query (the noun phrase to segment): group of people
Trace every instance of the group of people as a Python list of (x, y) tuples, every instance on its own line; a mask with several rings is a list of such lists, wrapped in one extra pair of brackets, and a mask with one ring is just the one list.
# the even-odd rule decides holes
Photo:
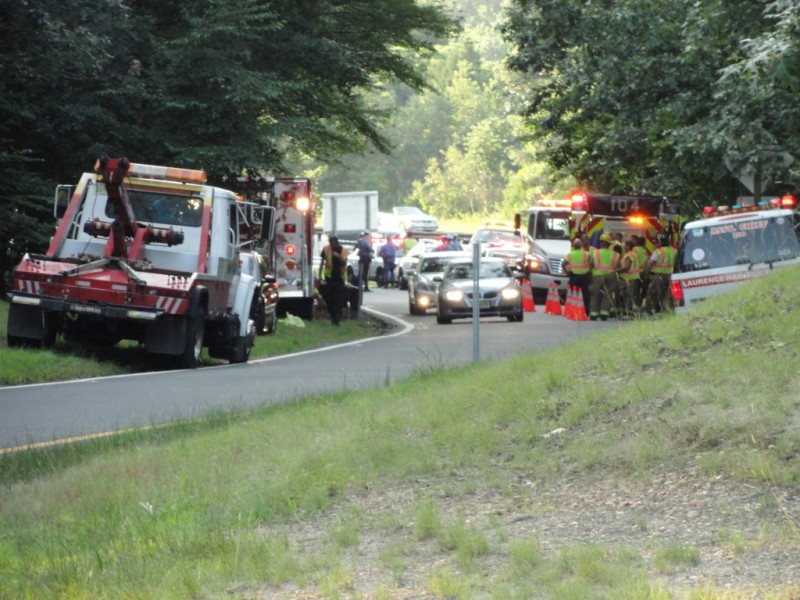
[[(333, 326), (339, 324), (345, 303), (345, 284), (347, 280), (347, 260), (349, 253), (339, 242), (337, 236), (333, 235), (328, 237), (329, 243), (323, 248), (320, 257), (319, 284), (320, 294), (325, 302)], [(364, 292), (370, 292), (369, 281), (370, 265), (375, 256), (369, 231), (363, 231), (354, 247), (358, 250), (358, 282)], [(382, 287), (397, 287), (395, 272), (397, 259), (402, 251), (390, 238), (379, 250), (377, 255), (383, 262), (383, 278)], [(407, 252), (416, 244), (416, 240), (412, 234), (407, 234), (403, 242), (403, 249)]]
[(652, 253), (647, 251), (645, 237), (635, 235), (624, 241), (622, 234), (603, 233), (599, 238), (596, 246), (592, 245), (585, 234), (573, 240), (571, 252), (564, 258), (564, 268), (569, 276), (569, 286), (581, 290), (586, 312), (590, 320), (607, 320), (610, 315), (628, 319), (643, 314), (652, 314), (673, 310), (670, 289), (670, 277), (674, 269), (676, 253), (667, 238), (656, 237)]

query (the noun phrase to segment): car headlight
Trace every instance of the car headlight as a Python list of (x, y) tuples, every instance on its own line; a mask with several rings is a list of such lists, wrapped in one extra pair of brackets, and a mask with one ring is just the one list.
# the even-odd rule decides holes
[(525, 256), (525, 267), (528, 272), (549, 273), (549, 266), (546, 258), (540, 255), (533, 253), (535, 254), (529, 254)]
[(464, 298), (464, 294), (461, 290), (455, 289), (451, 289), (446, 291), (444, 295), (447, 300), (453, 302), (461, 302)]
[(520, 297), (520, 290), (515, 287), (504, 288), (501, 292), (501, 297), (505, 300), (514, 300)]

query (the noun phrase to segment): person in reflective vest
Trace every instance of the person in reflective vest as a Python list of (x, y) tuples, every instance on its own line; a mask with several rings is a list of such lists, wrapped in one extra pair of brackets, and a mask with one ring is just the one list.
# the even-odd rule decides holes
[(576, 288), (580, 289), (582, 295), (586, 313), (588, 315), (590, 311), (590, 294), (591, 272), (592, 267), (590, 259), (590, 253), (584, 249), (581, 239), (577, 238), (572, 242), (572, 249), (567, 255), (564, 260), (564, 268), (568, 275), (568, 284), (572, 289)]
[(589, 318), (594, 321), (599, 318), (603, 321), (607, 320), (614, 300), (613, 296), (617, 262), (620, 256), (610, 248), (612, 237), (606, 233), (599, 237), (599, 248), (594, 249), (591, 256), (592, 266), (592, 280), (590, 288), (590, 307)]
[(648, 285), (645, 303), (646, 310), (652, 314), (674, 310), (670, 290), (670, 279), (673, 272), (676, 255), (675, 249), (667, 243), (669, 241), (658, 237), (655, 241), (655, 248), (646, 267), (650, 274), (650, 280)]
[(639, 262), (633, 240), (628, 240), (624, 242), (624, 252), (621, 260), (617, 268), (620, 279), (620, 293), (622, 312), (623, 317), (631, 318), (635, 314), (639, 307), (640, 287), (641, 280), (640, 275), (643, 265)]
[(338, 326), (341, 319), (342, 311), (344, 305), (345, 281), (347, 270), (347, 250), (341, 246), (336, 236), (330, 235), (329, 244), (322, 248), (320, 270), (320, 292), (326, 304), (332, 325)]
[(649, 258), (646, 246), (646, 236), (634, 235), (632, 239), (634, 243), (634, 252), (638, 264), (640, 275), (639, 295), (636, 300), (639, 307), (643, 305), (646, 291), (649, 280), (649, 275), (646, 271), (645, 268)]

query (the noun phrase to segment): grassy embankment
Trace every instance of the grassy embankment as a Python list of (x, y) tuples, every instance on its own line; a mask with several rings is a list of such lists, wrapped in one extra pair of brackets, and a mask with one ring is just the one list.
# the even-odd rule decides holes
[[(59, 341), (53, 350), (8, 349), (6, 341), (8, 302), (0, 302), (0, 385), (13, 385), (84, 378), (171, 368), (171, 362), (145, 354), (134, 342), (123, 342), (113, 348), (85, 348)], [(289, 326), (285, 319), (279, 319), (278, 329), (273, 335), (257, 336), (250, 358), (273, 356), (352, 340), (379, 334), (380, 325), (364, 317), (361, 321), (344, 320), (338, 328), (333, 328), (327, 319), (306, 322), (304, 327)], [(225, 361), (209, 358), (204, 350), (203, 363), (208, 365), (225, 364)]]
[[(537, 505), (538, 496), (569, 481), (572, 490), (585, 490), (600, 482), (645, 483), (659, 474), (690, 469), (715, 486), (746, 484), (765, 510), (800, 480), (798, 415), (800, 336), (800, 268), (770, 276), (686, 316), (636, 322), (552, 351), (448, 371), (433, 369), (388, 387), (316, 398), (242, 415), (218, 415), (207, 422), (142, 433), (122, 444), (105, 441), (74, 448), (0, 456), (0, 598), (116, 599), (121, 598), (395, 598), (399, 597), (470, 598), (788, 599), (796, 596), (797, 588), (730, 588), (723, 582), (692, 586), (690, 572), (705, 550), (747, 558), (765, 546), (778, 546), (787, 558), (800, 554), (796, 506), (779, 506), (786, 518), (763, 524), (755, 535), (722, 526), (711, 549), (651, 536), (647, 562), (640, 552), (616, 542), (546, 546), (534, 531), (522, 537), (496, 512), (465, 514), (450, 509), (492, 496), (522, 504), (532, 518), (561, 507)], [(366, 573), (367, 540), (380, 546), (374, 572)], [(674, 590), (664, 578), (687, 572), (682, 588)], [(638, 528), (660, 527), (643, 515)], [(321, 524), (313, 537), (306, 528)], [(729, 512), (736, 516), (738, 497)], [(765, 518), (755, 511), (748, 520)], [(561, 436), (544, 435), (562, 428)], [(570, 374), (577, 363), (580, 377)]]

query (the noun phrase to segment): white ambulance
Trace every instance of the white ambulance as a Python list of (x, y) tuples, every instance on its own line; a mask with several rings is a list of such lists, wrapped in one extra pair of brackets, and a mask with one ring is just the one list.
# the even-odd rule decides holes
[(706, 218), (687, 223), (683, 229), (675, 271), (671, 278), (671, 292), (677, 312), (686, 312), (707, 298), (725, 293), (746, 281), (768, 274), (776, 268), (800, 263), (800, 242), (798, 238), (798, 216), (794, 196), (785, 196), (781, 198), (762, 202), (758, 205), (709, 208), (705, 210)]

